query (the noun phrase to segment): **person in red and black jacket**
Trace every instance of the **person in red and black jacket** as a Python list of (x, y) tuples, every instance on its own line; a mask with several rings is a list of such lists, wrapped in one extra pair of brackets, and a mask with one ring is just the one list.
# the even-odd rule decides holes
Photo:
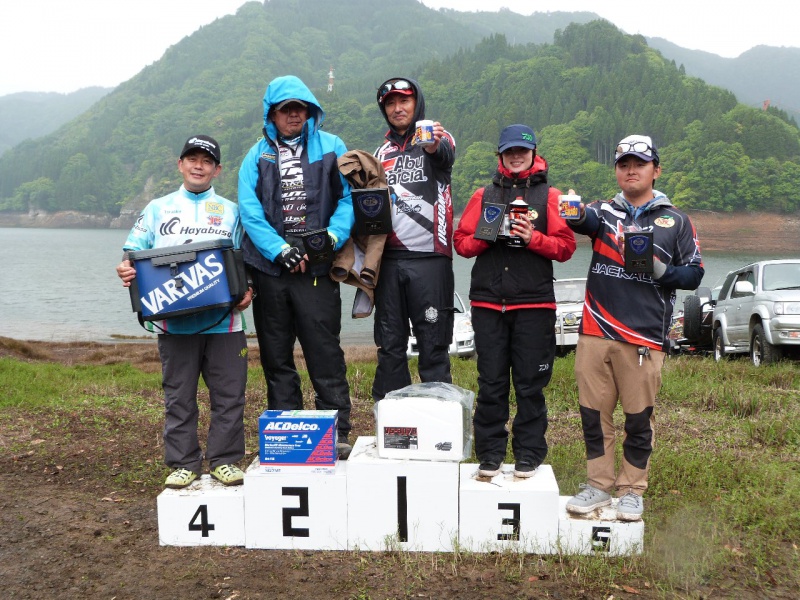
[[(454, 235), (454, 246), (459, 255), (476, 258), (471, 275), (470, 297), (477, 355), (479, 392), (473, 421), (476, 454), (480, 462), (479, 475), (489, 478), (499, 474), (507, 449), (510, 387), (512, 376), (516, 397), (517, 411), (512, 428), (512, 449), (515, 461), (514, 475), (531, 478), (546, 456), (547, 412), (543, 390), (550, 381), (555, 354), (555, 304), (552, 261), (564, 262), (572, 256), (576, 247), (574, 235), (559, 214), (559, 191), (547, 183), (547, 161), (536, 153), (536, 136), (528, 125), (514, 124), (502, 130), (498, 147), (499, 163), (491, 185), (478, 189), (469, 201)], [(528, 205), (527, 212), (514, 216), (508, 233), (490, 242), (474, 237), (481, 215), (495, 205), (505, 205), (505, 214), (509, 215), (509, 205), (519, 197)]]
[(454, 277), (452, 259), (452, 215), (451, 178), (455, 155), (455, 140), (439, 121), (433, 121), (431, 143), (424, 144), (416, 138), (416, 121), (426, 120), (426, 106), (421, 87), (415, 80), (407, 78), (390, 78), (379, 87), (376, 96), (379, 108), (389, 127), (383, 144), (373, 154), (382, 164), (392, 195), (392, 232), (387, 236), (375, 291), (374, 339), (377, 347), (377, 364), (372, 390), (373, 400), (380, 401), (387, 393), (412, 384), (406, 353), (410, 333), (409, 321), (416, 337), (419, 352), (418, 369), (420, 381), (451, 383), (449, 347), (453, 336), (454, 308)]
[[(575, 370), (587, 460), (588, 483), (581, 485), (581, 491), (567, 502), (566, 508), (570, 513), (585, 514), (612, 503), (611, 494), (617, 492), (617, 518), (626, 521), (640, 521), (644, 508), (642, 496), (647, 487), (653, 444), (653, 412), (656, 395), (661, 385), (661, 371), (668, 346), (668, 335), (677, 289), (694, 290), (700, 284), (704, 271), (696, 231), (688, 216), (673, 205), (664, 194), (654, 189), (655, 181), (661, 174), (660, 158), (650, 136), (632, 135), (620, 140), (615, 153), (615, 175), (621, 191), (613, 199), (581, 204), (577, 220), (568, 221), (574, 232), (587, 235), (591, 239), (593, 252), (588, 274), (586, 295), (576, 352)], [(622, 461), (619, 471), (615, 476), (615, 432), (613, 416), (618, 401), (625, 415)], [(635, 268), (632, 260), (626, 267), (625, 254), (633, 252), (646, 257), (644, 250), (652, 251), (652, 270)], [(627, 233), (652, 235), (651, 243), (642, 235), (643, 245), (626, 248), (625, 237)]]

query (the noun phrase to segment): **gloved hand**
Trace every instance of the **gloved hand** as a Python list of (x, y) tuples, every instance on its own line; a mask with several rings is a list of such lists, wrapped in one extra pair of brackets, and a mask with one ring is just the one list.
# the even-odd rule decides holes
[(286, 269), (290, 271), (297, 267), (302, 262), (303, 257), (299, 249), (293, 246), (288, 246), (282, 250), (280, 254), (275, 257), (275, 262), (286, 268)]

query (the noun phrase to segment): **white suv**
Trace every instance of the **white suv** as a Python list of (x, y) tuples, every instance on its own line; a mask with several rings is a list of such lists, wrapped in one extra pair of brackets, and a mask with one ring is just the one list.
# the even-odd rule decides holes
[(754, 365), (760, 366), (800, 352), (800, 259), (758, 261), (728, 273), (713, 310), (712, 341), (715, 360), (719, 360), (731, 353), (749, 353)]

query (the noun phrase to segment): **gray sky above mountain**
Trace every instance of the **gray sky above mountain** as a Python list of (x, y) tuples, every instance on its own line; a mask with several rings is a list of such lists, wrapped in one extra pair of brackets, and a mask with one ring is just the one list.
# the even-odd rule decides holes
[[(0, 79), (0, 96), (23, 91), (45, 91), (66, 93), (90, 86), (112, 87), (132, 77), (146, 66), (160, 59), (167, 48), (219, 17), (235, 13), (245, 0), (197, 0), (187, 3), (174, 0), (160, 0), (69, 2), (62, 0), (10, 0), (5, 3), (0, 21), (0, 53), (4, 58)], [(800, 3), (795, 0), (779, 0), (751, 5), (744, 11), (727, 0), (673, 0), (667, 3), (639, 3), (586, 0), (500, 0), (489, 9), (487, 0), (421, 0), (430, 8), (453, 8), (461, 11), (494, 10), (504, 7), (518, 13), (591, 11), (610, 21), (627, 33), (638, 33), (648, 37), (661, 37), (686, 48), (706, 51), (726, 57), (735, 57), (756, 45), (798, 46), (797, 31), (800, 24)]]

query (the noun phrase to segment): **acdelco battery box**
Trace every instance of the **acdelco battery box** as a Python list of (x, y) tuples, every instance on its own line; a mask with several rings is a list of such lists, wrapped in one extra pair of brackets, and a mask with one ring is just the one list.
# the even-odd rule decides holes
[(338, 456), (336, 451), (338, 414), (337, 410), (265, 410), (259, 418), (259, 459), (262, 470), (269, 472), (294, 472), (312, 469), (316, 472), (334, 472)]

